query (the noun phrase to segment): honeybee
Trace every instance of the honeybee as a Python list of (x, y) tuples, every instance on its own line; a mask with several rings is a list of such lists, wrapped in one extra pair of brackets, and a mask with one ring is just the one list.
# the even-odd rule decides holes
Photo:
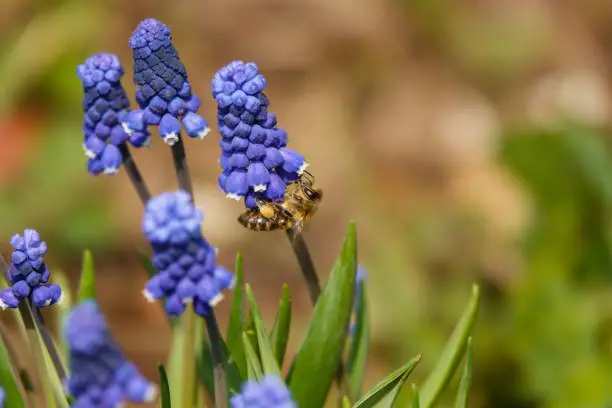
[(297, 232), (301, 232), (304, 226), (316, 212), (322, 199), (322, 190), (314, 187), (314, 176), (305, 170), (300, 178), (288, 184), (282, 201), (274, 202), (265, 199), (257, 198), (257, 202), (258, 208), (248, 210), (241, 214), (238, 219), (239, 223), (249, 230), (258, 231), (288, 230), (292, 229)]

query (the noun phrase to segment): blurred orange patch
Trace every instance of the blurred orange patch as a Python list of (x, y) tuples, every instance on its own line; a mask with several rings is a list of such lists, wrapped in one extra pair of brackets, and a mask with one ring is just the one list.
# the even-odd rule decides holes
[(40, 121), (38, 113), (31, 110), (21, 110), (7, 116), (0, 118), (0, 186), (8, 184), (19, 172), (26, 164), (28, 157), (32, 150), (34, 145), (36, 136), (40, 127)]

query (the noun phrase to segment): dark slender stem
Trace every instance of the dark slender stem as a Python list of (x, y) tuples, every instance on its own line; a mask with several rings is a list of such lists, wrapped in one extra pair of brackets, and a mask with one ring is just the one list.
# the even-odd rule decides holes
[(287, 230), (286, 233), (295, 254), (308, 287), (310, 297), (313, 305), (315, 305), (321, 293), (321, 288), (318, 276), (311, 256), (307, 245), (302, 234), (299, 232), (292, 230)]
[(34, 320), (37, 327), (50, 357), (54, 367), (61, 381), (66, 377), (66, 373), (58, 351), (55, 344), (46, 327), (42, 319), (42, 315), (38, 307), (33, 305), (29, 299), (28, 301), (29, 305), (34, 312)]
[(227, 408), (227, 389), (226, 378), (223, 361), (222, 337), (213, 311), (211, 309), (210, 314), (205, 317), (206, 326), (211, 348), (211, 355), (212, 355), (215, 390), (215, 408)]
[[(223, 358), (222, 339), (220, 331), (212, 308), (210, 312), (205, 319), (211, 350), (215, 383), (215, 408), (227, 408), (227, 390), (226, 377)], [(180, 189), (188, 192), (192, 197), (194, 204), (193, 190), (185, 149), (181, 135), (179, 133), (178, 140), (171, 146), (172, 155), (178, 182)]]
[(175, 168), (179, 186), (179, 188), (188, 192), (193, 196), (193, 191), (192, 184), (189, 171), (186, 154), (183, 143), (180, 133), (178, 139), (171, 147)]
[(127, 145), (124, 143), (119, 146), (119, 148), (123, 158), (123, 165), (127, 172), (128, 176), (142, 203), (145, 205), (147, 201), (151, 198), (151, 194), (135, 162)]

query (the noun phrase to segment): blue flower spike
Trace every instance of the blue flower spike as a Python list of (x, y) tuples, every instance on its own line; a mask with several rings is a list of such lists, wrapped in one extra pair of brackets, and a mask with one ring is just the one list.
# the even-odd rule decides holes
[(295, 151), (287, 148), (287, 133), (277, 126), (276, 116), (268, 111), (269, 102), (264, 92), (266, 81), (256, 64), (234, 61), (219, 70), (212, 79), (212, 94), (218, 105), (217, 119), (219, 131), (222, 137), (220, 143), (221, 151), (220, 164), (223, 171), (218, 180), (219, 186), (228, 198), (237, 200), (244, 199), (246, 208), (256, 208), (256, 196), (274, 201), (282, 200), (287, 184), (298, 179), (309, 165), (304, 157)]
[(74, 408), (87, 408), (120, 407), (126, 400), (135, 403), (153, 402), (157, 396), (157, 389), (156, 385), (147, 380), (131, 362), (127, 361), (110, 334), (105, 320), (94, 300), (87, 300), (76, 305), (67, 318), (64, 328), (64, 334), (68, 344), (70, 373), (63, 384), (67, 393), (75, 398)]
[(0, 408), (4, 408), (5, 404), (6, 397), (6, 393), (4, 389), (5, 388), (0, 387)]
[(147, 146), (151, 138), (144, 128), (138, 132), (126, 132), (120, 120), (125, 118), (130, 104), (125, 91), (120, 81), (124, 71), (117, 56), (112, 54), (100, 53), (86, 59), (84, 63), (78, 66), (77, 73), (82, 82), (84, 93), (83, 101), (84, 117), (84, 150), (88, 160), (88, 170), (92, 175), (105, 174), (112, 175), (117, 173), (123, 158), (119, 147), (128, 141), (135, 147)]
[(189, 194), (184, 191), (164, 193), (151, 199), (147, 204), (142, 224), (144, 233), (153, 248), (152, 262), (158, 273), (149, 280), (143, 292), (144, 297), (151, 302), (164, 299), (167, 314), (171, 316), (181, 315), (186, 309), (188, 304), (193, 304), (195, 313), (201, 316), (207, 316), (213, 307), (223, 299), (223, 290), (233, 289), (235, 282), (233, 274), (223, 267), (216, 265), (216, 250), (202, 237), (201, 228), (203, 217), (202, 211), (195, 207)]
[(243, 386), (241, 393), (233, 396), (230, 401), (231, 407), (236, 408), (297, 408), (297, 405), (292, 398), (289, 390), (282, 380), (276, 376), (269, 375), (262, 378), (261, 382), (251, 381), (246, 382)]
[(11, 263), (7, 275), (12, 286), (0, 291), (0, 308), (4, 311), (8, 308), (17, 308), (22, 299), (29, 298), (38, 307), (47, 307), (62, 301), (62, 291), (58, 284), (48, 283), (50, 275), (43, 258), (47, 251), (47, 245), (41, 238), (38, 232), (32, 229), (25, 229), (23, 236), (17, 234), (13, 236), (10, 242), (14, 249), (11, 255)]
[(196, 113), (200, 106), (200, 99), (193, 94), (186, 70), (179, 57), (177, 52), (172, 43), (172, 38), (169, 27), (157, 20), (149, 18), (142, 21), (137, 27), (130, 38), (129, 45), (133, 50), (134, 66), (134, 80), (137, 86), (136, 98), (141, 110), (131, 112), (124, 120), (124, 127), (130, 131), (141, 132), (149, 126), (157, 126), (160, 134), (164, 141), (171, 146), (178, 141), (182, 126), (189, 137), (202, 139), (208, 134), (210, 130), (205, 119)]

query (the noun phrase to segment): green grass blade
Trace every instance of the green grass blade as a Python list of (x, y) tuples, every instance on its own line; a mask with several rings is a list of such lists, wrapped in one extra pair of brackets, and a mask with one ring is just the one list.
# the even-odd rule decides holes
[(57, 315), (55, 327), (58, 334), (58, 349), (63, 361), (67, 361), (68, 357), (68, 348), (63, 333), (63, 324), (71, 309), (73, 304), (71, 292), (71, 286), (69, 280), (63, 272), (56, 269), (53, 273), (53, 280), (62, 288), (63, 300), (54, 307), (57, 312)]
[(291, 322), (291, 316), (292, 302), (288, 286), (285, 284), (282, 288), (282, 294), (276, 318), (270, 337), (275, 357), (278, 363), (279, 367), (282, 367), (287, 346)]
[(464, 370), (459, 387), (458, 393), (455, 405), (455, 408), (466, 408), (468, 399), (469, 391), (471, 383), (472, 375), (472, 361), (473, 357), (472, 342), (472, 337), (469, 337), (467, 341), (467, 345), (465, 363)]
[(161, 408), (171, 408), (170, 388), (169, 387), (167, 375), (164, 366), (160, 363), (158, 365), (159, 381), (160, 379)]
[(262, 378), (263, 374), (262, 368), (257, 354), (247, 334), (244, 332), (242, 337), (244, 346), (247, 365), (248, 379), (258, 381)]
[(363, 380), (367, 359), (369, 344), (369, 322), (367, 310), (367, 301), (365, 284), (361, 284), (359, 292), (357, 295), (359, 297), (358, 304), (358, 308), (356, 312), (355, 330), (352, 337), (347, 366), (349, 378), (349, 390), (353, 401), (358, 400), (361, 395)]
[(243, 268), (242, 256), (239, 252), (236, 257), (235, 270), (236, 281), (233, 293), (227, 336), (227, 346), (242, 377), (246, 377), (246, 364), (242, 339), (242, 334), (244, 330), (245, 318), (245, 310)]
[(13, 408), (25, 408), (24, 399), (21, 393), (16, 374), (11, 363), (11, 359), (3, 340), (0, 336), (0, 384), (4, 389), (6, 398), (5, 401), (5, 406)]
[(265, 374), (269, 374), (281, 376), (281, 372), (274, 354), (273, 347), (267, 334), (261, 314), (252, 290), (249, 284), (246, 284), (246, 293), (250, 306), (251, 313), (254, 322), (257, 338), (257, 343), (259, 347), (261, 361), (263, 370)]
[(341, 250), (324, 290), (315, 307), (314, 312), (301, 347), (294, 360), (289, 381), (289, 385), (297, 405), (301, 407), (320, 407), (324, 405), (327, 395), (338, 370), (341, 359), (351, 315), (354, 297), (357, 264), (356, 259), (357, 246), (355, 225), (351, 221)]
[[(200, 353), (198, 360), (198, 371), (200, 380), (204, 385), (211, 396), (214, 398), (215, 394), (214, 387), (214, 377), (213, 364), (210, 346), (205, 338), (201, 341)], [(239, 391), (243, 381), (242, 378), (246, 378), (246, 375), (242, 377), (229, 350), (225, 342), (222, 343), (223, 351), (223, 357), (225, 364), (225, 369), (227, 381), (228, 395), (231, 396)]]
[(413, 382), (412, 387), (412, 403), (411, 408), (420, 408), (420, 403), (419, 390), (417, 386)]
[(354, 408), (391, 407), (406, 380), (421, 360), (421, 355), (419, 355), (410, 360), (404, 365), (389, 375), (370, 390), (354, 405)]
[(461, 359), (466, 346), (467, 340), (476, 318), (478, 310), (479, 298), (479, 287), (474, 285), (472, 291), (472, 295), (469, 302), (445, 347), (432, 372), (426, 380), (420, 391), (420, 405), (424, 408), (431, 408), (438, 400), (450, 381)]
[(78, 291), (77, 302), (91, 299), (95, 300), (96, 296), (95, 289), (95, 278), (93, 260), (92, 254), (89, 250), (85, 250), (83, 256), (83, 261), (80, 280)]
[(350, 400), (348, 396), (344, 396), (342, 400), (342, 408), (352, 408), (352, 406)]

